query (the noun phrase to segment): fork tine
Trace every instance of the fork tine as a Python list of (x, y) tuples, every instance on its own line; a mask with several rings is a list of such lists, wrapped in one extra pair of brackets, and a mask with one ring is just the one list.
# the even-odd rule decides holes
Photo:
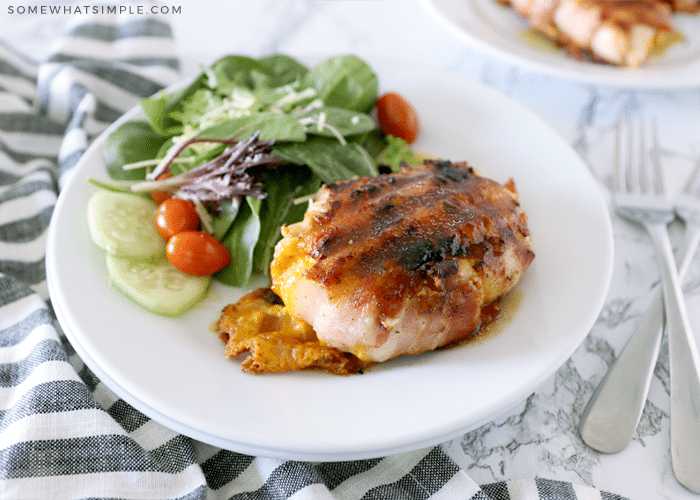
[(648, 193), (651, 185), (651, 179), (648, 166), (646, 146), (644, 121), (642, 117), (636, 117), (631, 113), (627, 115), (627, 125), (626, 129), (627, 139), (627, 183), (629, 192), (636, 193)]
[(653, 158), (654, 166), (654, 172), (656, 180), (655, 184), (657, 194), (664, 195), (666, 191), (665, 178), (660, 156), (657, 121), (653, 118), (652, 123)]
[(642, 117), (637, 117), (632, 113), (626, 113), (624, 120), (625, 124), (623, 132), (625, 136), (626, 146), (625, 168), (626, 174), (626, 187), (628, 192), (633, 193), (647, 193), (651, 182), (647, 160), (644, 122)]
[[(641, 193), (652, 193), (658, 195), (664, 195), (665, 191), (665, 181), (660, 156), (660, 150), (658, 146), (658, 130), (656, 120), (652, 119), (651, 135), (647, 133), (647, 123), (644, 117), (640, 116), (637, 120), (637, 130), (635, 136), (637, 137), (638, 143), (639, 185)], [(647, 139), (650, 135), (652, 144), (650, 151), (647, 145)]]
[(700, 195), (700, 160), (696, 166), (693, 172), (689, 178), (684, 188), (684, 191), (689, 194), (696, 194)]
[[(625, 113), (620, 116), (617, 123), (616, 152), (616, 161), (614, 173), (615, 189), (619, 192), (656, 194), (662, 197), (665, 193), (665, 181), (658, 143), (658, 127), (655, 119), (652, 120), (651, 133), (647, 132), (647, 123), (643, 116), (634, 117), (632, 113)], [(700, 174), (698, 174), (698, 185), (696, 189), (700, 189)], [(651, 142), (651, 148), (648, 147), (649, 138)]]
[[(647, 133), (647, 124), (644, 116), (639, 116), (638, 121), (637, 130), (635, 135), (638, 137), (638, 162), (640, 170), (639, 174), (640, 180), (640, 191), (643, 193), (652, 193), (659, 196), (666, 195), (665, 178), (658, 143), (658, 129), (656, 120), (652, 119), (651, 133)], [(651, 140), (651, 151), (647, 145), (647, 139), (649, 136)]]
[(625, 115), (626, 127), (623, 133), (626, 134), (626, 155), (625, 159), (626, 185), (628, 192), (639, 192), (640, 188), (638, 166), (637, 162), (635, 160), (636, 151), (635, 150), (635, 145), (634, 120), (631, 114)]
[(638, 121), (637, 130), (635, 135), (638, 139), (638, 143), (639, 185), (640, 192), (647, 193), (655, 191), (654, 173), (649, 166), (648, 152), (646, 142), (646, 124), (643, 116), (639, 116)]
[(633, 155), (633, 151), (631, 139), (632, 135), (630, 132), (630, 117), (626, 114), (621, 114), (618, 120), (616, 130), (616, 161), (614, 175), (615, 189), (619, 192), (626, 192), (635, 191), (634, 186)]

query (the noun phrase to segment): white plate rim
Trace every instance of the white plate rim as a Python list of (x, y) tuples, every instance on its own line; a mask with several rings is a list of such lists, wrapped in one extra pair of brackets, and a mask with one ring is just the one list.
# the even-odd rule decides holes
[[(592, 176), (581, 159), (545, 122), (512, 99), (471, 79), (433, 68), (426, 68), (429, 72), (418, 78), (420, 85), (447, 85), (450, 91), (463, 96), (467, 102), (476, 97), (499, 104), (547, 135), (558, 155), (565, 159), (579, 184), (574, 188), (592, 211), (591, 218), (600, 239), (598, 268), (590, 300), (579, 324), (574, 327), (571, 336), (534, 376), (519, 385), (515, 394), (507, 400), (493, 402), (481, 411), (468, 411), (469, 418), (459, 415), (445, 416), (444, 421), (419, 428), (402, 429), (394, 436), (361, 435), (344, 438), (342, 443), (333, 443), (334, 429), (320, 429), (305, 421), (298, 437), (278, 436), (263, 438), (258, 429), (245, 436), (228, 434), (220, 427), (208, 428), (184, 408), (166, 401), (150, 387), (144, 388), (130, 371), (128, 363), (114, 359), (105, 360), (107, 346), (95, 342), (95, 337), (81, 328), (85, 321), (78, 299), (65, 293), (69, 287), (64, 263), (66, 219), (70, 209), (87, 200), (75, 200), (79, 196), (85, 197), (84, 173), (98, 173), (93, 161), (104, 136), (121, 123), (139, 112), (135, 109), (126, 114), (92, 144), (75, 170), (75, 175), (65, 186), (59, 198), (49, 230), (47, 245), (47, 276), (54, 307), (67, 336), (87, 365), (118, 395), (148, 416), (174, 430), (207, 443), (243, 453), (287, 459), (322, 461), (372, 458), (407, 451), (441, 443), (482, 425), (522, 401), (568, 359), (589, 331), (602, 308), (612, 274), (613, 250), (612, 228), (605, 203)], [(454, 361), (457, 350), (426, 354), (422, 359), (395, 360), (389, 368), (377, 370), (396, 384), (390, 374), (400, 371), (402, 375), (410, 378), (411, 370), (428, 367), (442, 377), (445, 367), (435, 360), (438, 355)], [(266, 390), (270, 390), (270, 381), (279, 376), (280, 385), (297, 387), (315, 383), (328, 375), (304, 374), (276, 375), (259, 379)], [(406, 62), (376, 60), (369, 63), (378, 69), (381, 82), (383, 70), (398, 74), (415, 71), (415, 63), (408, 70)], [(77, 240), (92, 247), (81, 250), (89, 257), (97, 251), (86, 238), (86, 222), (71, 221)], [(232, 377), (239, 379), (239, 368), (229, 361)], [(143, 376), (154, 375), (152, 367), (140, 367)], [(127, 302), (120, 304), (138, 315)], [(371, 370), (363, 378), (373, 377), (377, 374)], [(448, 408), (454, 407), (454, 402), (446, 402)], [(533, 268), (541, 267), (536, 259)], [(119, 294), (109, 290), (104, 293)], [(330, 385), (337, 384), (337, 378)]]
[[(678, 21), (691, 25), (695, 21), (696, 27), (683, 31), (688, 48), (674, 47), (662, 57), (651, 61), (639, 68), (620, 68), (608, 65), (576, 60), (566, 56), (562, 51), (552, 53), (529, 46), (522, 40), (518, 40), (518, 31), (526, 29), (525, 23), (517, 18), (517, 14), (496, 3), (496, 0), (465, 0), (458, 2), (447, 0), (420, 0), (426, 11), (447, 31), (460, 40), (484, 52), (513, 64), (536, 72), (587, 83), (648, 90), (685, 89), (700, 85), (700, 15), (695, 20), (682, 13)], [(484, 24), (475, 22), (477, 16), (500, 25), (502, 33), (486, 28)]]

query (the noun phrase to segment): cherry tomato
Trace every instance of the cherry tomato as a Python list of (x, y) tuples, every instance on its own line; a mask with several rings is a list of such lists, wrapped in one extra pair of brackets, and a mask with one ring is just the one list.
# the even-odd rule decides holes
[(378, 98), (376, 102), (377, 117), (381, 131), (385, 134), (394, 136), (404, 140), (410, 144), (414, 142), (418, 135), (420, 127), (417, 113), (411, 104), (399, 94), (393, 92), (389, 92)]
[[(172, 197), (173, 193), (169, 191), (152, 191), (151, 194), (152, 199), (159, 205), (164, 201)], [(165, 172), (157, 176), (156, 180), (161, 180), (169, 178), (173, 176), (171, 172)]]
[(174, 235), (184, 231), (188, 231), (197, 230), (199, 223), (199, 217), (192, 203), (186, 200), (175, 198), (168, 198), (159, 205), (154, 216), (154, 223), (158, 232), (163, 239), (168, 240)]
[(166, 246), (166, 254), (169, 261), (178, 269), (188, 274), (199, 276), (211, 275), (227, 266), (231, 261), (231, 257), (227, 249), (223, 244), (207, 233), (200, 231), (183, 231), (171, 237)]

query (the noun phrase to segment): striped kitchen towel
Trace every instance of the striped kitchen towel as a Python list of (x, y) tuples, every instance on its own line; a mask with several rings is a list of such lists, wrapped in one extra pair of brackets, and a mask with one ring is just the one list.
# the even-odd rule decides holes
[(175, 45), (168, 25), (154, 18), (101, 14), (80, 17), (54, 45), (44, 61), (33, 63), (5, 44), (0, 44), (0, 498), (17, 500), (70, 499), (453, 499), (465, 500), (622, 499), (591, 488), (543, 479), (503, 482), (478, 487), (439, 447), (378, 459), (333, 463), (306, 463), (248, 456), (210, 446), (174, 432), (152, 420), (122, 401), (89, 370), (63, 335), (51, 307), (44, 266), (46, 235), (58, 194), (90, 142), (114, 120), (145, 97), (179, 78)]

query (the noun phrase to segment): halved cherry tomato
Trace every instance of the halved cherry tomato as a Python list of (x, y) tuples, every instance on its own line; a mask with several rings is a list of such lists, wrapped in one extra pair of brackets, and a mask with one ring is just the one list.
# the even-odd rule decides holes
[[(173, 193), (170, 191), (152, 191), (151, 194), (152, 199), (159, 205), (164, 201), (172, 197)], [(156, 180), (161, 180), (169, 178), (173, 176), (169, 171), (161, 174), (157, 176)]]
[(211, 275), (227, 266), (231, 261), (231, 257), (227, 249), (223, 244), (207, 233), (200, 231), (183, 231), (171, 237), (166, 246), (166, 254), (169, 261), (178, 269), (188, 274), (199, 276)]
[(174, 235), (184, 231), (191, 231), (197, 229), (200, 221), (193, 204), (189, 201), (178, 198), (168, 198), (159, 205), (155, 213), (154, 220), (155, 227), (162, 238), (168, 240)]
[(394, 136), (404, 140), (409, 144), (413, 143), (416, 139), (419, 133), (420, 128), (418, 116), (412, 105), (404, 98), (400, 95), (394, 92), (389, 92), (378, 98), (376, 102), (377, 117), (381, 131), (385, 134)]

